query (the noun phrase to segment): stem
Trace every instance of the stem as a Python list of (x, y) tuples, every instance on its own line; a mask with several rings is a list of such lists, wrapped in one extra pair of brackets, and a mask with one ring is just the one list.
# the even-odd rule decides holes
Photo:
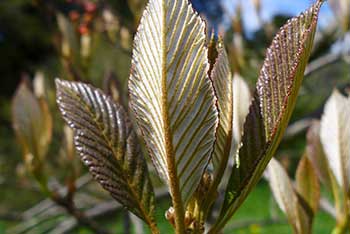
[(343, 219), (344, 220), (340, 222), (335, 228), (334, 230), (333, 228), (332, 234), (344, 234), (348, 233), (349, 230), (350, 232), (350, 220), (349, 222), (350, 217), (348, 215), (347, 218)]
[(155, 222), (154, 222), (150, 224), (149, 223), (150, 230), (151, 228), (151, 233), (154, 234), (159, 234), (160, 232), (160, 231), (157, 226)]
[[(170, 188), (173, 206), (175, 213), (175, 234), (185, 234), (185, 228), (184, 217), (185, 219), (183, 203), (179, 186), (179, 183), (177, 175), (177, 169), (175, 159), (175, 154), (172, 143), (172, 135), (170, 127), (170, 120), (168, 110), (168, 103), (167, 96), (168, 98), (167, 89), (167, 67), (166, 60), (167, 62), (166, 43), (166, 37), (165, 33), (162, 33), (162, 47), (163, 51), (162, 56), (162, 72), (161, 87), (163, 91), (161, 96), (162, 100), (161, 99), (162, 108), (161, 108), (164, 121), (165, 148), (166, 154), (166, 163), (167, 161)], [(166, 20), (166, 11), (167, 7), (165, 1), (162, 1), (162, 25), (163, 29), (167, 29)]]
[(204, 199), (204, 200), (200, 206), (203, 213), (203, 220), (207, 219), (208, 214), (213, 203), (215, 202), (217, 190), (219, 186), (226, 169), (230, 154), (232, 141), (232, 130), (231, 131), (230, 129), (226, 142), (224, 150), (224, 156), (221, 163), (219, 168), (218, 168), (217, 172), (214, 176), (214, 180), (212, 184), (209, 189), (208, 194)]

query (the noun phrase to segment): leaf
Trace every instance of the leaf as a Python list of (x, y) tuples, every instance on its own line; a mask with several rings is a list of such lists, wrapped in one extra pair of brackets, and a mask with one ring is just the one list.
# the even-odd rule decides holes
[(154, 226), (154, 196), (153, 189), (148, 172), (146, 162), (141, 153), (140, 147), (127, 115), (122, 106), (113, 102), (110, 98), (104, 95), (101, 90), (95, 89), (89, 85), (81, 83), (64, 81), (56, 79), (57, 93), (57, 102), (64, 119), (67, 123), (74, 131), (74, 141), (76, 149), (84, 164), (88, 167), (90, 172), (93, 176), (111, 196), (136, 215), (146, 221), (151, 227)]
[(324, 185), (330, 189), (332, 188), (332, 179), (330, 179), (334, 176), (330, 170), (328, 161), (323, 150), (323, 148), (320, 139), (320, 122), (318, 121), (313, 121), (307, 133), (307, 143), (306, 154), (311, 163), (315, 169), (317, 176)]
[(76, 56), (78, 56), (79, 50), (79, 44), (78, 39), (72, 24), (71, 23), (63, 14), (57, 12), (56, 16), (58, 27), (61, 33), (62, 37), (62, 46), (61, 50), (63, 55), (67, 58), (72, 57), (76, 59)]
[(227, 164), (233, 139), (232, 140), (233, 108), (233, 78), (230, 69), (226, 52), (223, 44), (219, 41), (217, 52), (218, 50), (218, 56), (212, 70), (211, 75), (215, 92), (217, 98), (217, 102), (219, 114), (219, 124), (217, 129), (215, 146), (212, 158), (214, 170), (216, 174), (222, 172), (225, 168)]
[(187, 0), (172, 1), (168, 0), (151, 0), (145, 10), (135, 40), (132, 63), (132, 69), (129, 81), (130, 103), (145, 141), (149, 154), (158, 173), (166, 182), (170, 188), (175, 210), (181, 210), (186, 205), (199, 184), (204, 170), (211, 156), (215, 139), (215, 130), (218, 123), (218, 114), (216, 109), (214, 92), (208, 73), (209, 65), (207, 59), (207, 49), (205, 45), (205, 24), (194, 10)]
[(350, 121), (349, 123), (350, 115), (350, 98), (347, 98), (335, 90), (325, 105), (324, 113), (321, 120), (321, 128), (320, 132), (321, 140), (327, 158), (331, 169), (334, 174), (336, 179), (340, 186), (344, 188), (346, 192), (349, 190), (350, 174)]
[(315, 170), (310, 161), (305, 154), (301, 159), (298, 166), (296, 173), (296, 184), (298, 193), (299, 193), (313, 212), (315, 215), (317, 211), (319, 206), (320, 198), (320, 187), (317, 175), (316, 174)]
[(231, 154), (236, 154), (237, 149), (242, 137), (244, 123), (248, 114), (251, 101), (251, 96), (250, 91), (248, 85), (245, 81), (239, 74), (235, 74), (233, 80), (233, 136), (233, 142), (231, 150)]
[(317, 23), (318, 13), (323, 1), (319, 0), (313, 6), (298, 17), (291, 19), (282, 27), (280, 31), (274, 39), (271, 46), (267, 51), (266, 58), (258, 79), (256, 89), (250, 109), (244, 125), (244, 129), (239, 156), (240, 163), (233, 169), (228, 186), (226, 190), (224, 202), (218, 219), (212, 228), (210, 233), (216, 233), (221, 229), (243, 202), (251, 190), (257, 183), (269, 161), (274, 154), (280, 142), (294, 108), (299, 88), (301, 84), (306, 64), (310, 55), (312, 45)]
[(307, 214), (300, 202), (298, 195), (295, 191), (291, 181), (287, 174), (285, 170), (281, 165), (276, 159), (272, 158), (267, 168), (268, 176), (270, 187), (275, 198), (280, 208), (287, 216), (288, 222), (293, 226), (294, 233), (299, 234), (303, 233), (307, 234), (311, 233), (311, 223), (312, 217), (307, 215)]
[(47, 104), (45, 100), (37, 98), (29, 88), (26, 82), (22, 81), (17, 89), (17, 90), (12, 102), (12, 122), (17, 138), (21, 145), (25, 162), (31, 171), (40, 170), (41, 167), (48, 150), (48, 148), (51, 142), (52, 128), (52, 122), (50, 113)]

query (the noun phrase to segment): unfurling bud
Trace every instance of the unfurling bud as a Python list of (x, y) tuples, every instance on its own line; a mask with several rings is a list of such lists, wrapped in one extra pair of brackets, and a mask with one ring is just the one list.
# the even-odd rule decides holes
[(174, 228), (175, 226), (175, 211), (173, 207), (170, 207), (165, 213), (165, 217)]
[(187, 227), (191, 225), (191, 224), (194, 220), (194, 218), (191, 212), (190, 211), (186, 211), (185, 214), (185, 226)]

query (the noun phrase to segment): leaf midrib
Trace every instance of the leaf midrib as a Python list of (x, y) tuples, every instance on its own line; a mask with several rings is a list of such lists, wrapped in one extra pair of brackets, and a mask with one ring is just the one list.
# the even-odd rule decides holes
[[(120, 171), (125, 171), (123, 167), (120, 164), (120, 159), (119, 161), (116, 157), (117, 153), (114, 148), (112, 142), (110, 142), (108, 137), (105, 133), (103, 126), (98, 120), (103, 117), (96, 118), (98, 117), (92, 113), (94, 113), (94, 112), (90, 106), (86, 104), (82, 97), (74, 92), (73, 92), (68, 89), (68, 90), (71, 94), (71, 95), (75, 96), (77, 101), (85, 108), (87, 112), (91, 117), (91, 118), (96, 125), (102, 138), (104, 139), (111, 151), (114, 157), (116, 162), (116, 166), (119, 167)], [(134, 198), (138, 198), (137, 193), (134, 189), (132, 184), (128, 176), (127, 175), (126, 177), (124, 173), (121, 173), (122, 178), (126, 181), (127, 181), (128, 188), (130, 192), (133, 196), (133, 199), (138, 206), (138, 207), (141, 212), (141, 214), (148, 224), (153, 225), (154, 225), (154, 221), (153, 221), (152, 217), (150, 217), (148, 212), (145, 209), (143, 205), (139, 199)], [(114, 103), (112, 103), (113, 107), (113, 109), (117, 109)], [(125, 149), (123, 154), (125, 155)], [(105, 100), (106, 101), (109, 99)]]

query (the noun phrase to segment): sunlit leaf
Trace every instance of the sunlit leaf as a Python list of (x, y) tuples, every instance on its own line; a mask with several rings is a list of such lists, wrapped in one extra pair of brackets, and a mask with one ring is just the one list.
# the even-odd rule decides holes
[(12, 120), (16, 135), (22, 147), (24, 158), (27, 165), (32, 171), (38, 169), (41, 165), (46, 155), (51, 141), (52, 125), (51, 116), (46, 101), (43, 99), (37, 98), (29, 88), (26, 82), (24, 80), (19, 86), (12, 102)]
[(300, 161), (296, 172), (296, 182), (297, 190), (298, 192), (312, 210), (314, 215), (317, 211), (319, 206), (320, 196), (320, 187), (317, 175), (315, 170), (309, 159), (308, 159), (306, 155), (304, 155)]
[(130, 102), (139, 127), (142, 131), (147, 148), (157, 171), (169, 186), (173, 201), (176, 210), (180, 210), (188, 201), (200, 182), (203, 172), (210, 158), (215, 140), (215, 131), (218, 120), (213, 87), (207, 73), (209, 68), (207, 57), (207, 49), (205, 45), (205, 24), (194, 10), (187, 0), (172, 1), (168, 0), (151, 0), (146, 8), (136, 35), (133, 54), (131, 75), (129, 81)]
[(295, 191), (292, 182), (288, 176), (285, 170), (282, 166), (276, 159), (272, 158), (267, 168), (268, 177), (271, 190), (278, 204), (282, 211), (286, 214), (288, 221), (292, 226), (295, 234), (309, 234), (311, 229), (311, 225), (312, 215), (308, 216), (301, 203), (297, 193)]
[(311, 163), (315, 169), (317, 176), (324, 185), (329, 189), (331, 189), (332, 179), (331, 179), (333, 175), (331, 175), (332, 172), (330, 171), (329, 164), (322, 147), (320, 139), (320, 122), (318, 121), (313, 121), (307, 133), (307, 143), (306, 154)]
[(299, 88), (301, 84), (305, 67), (309, 58), (316, 28), (319, 10), (323, 1), (319, 0), (309, 9), (297, 17), (290, 20), (282, 27), (277, 35), (274, 39), (271, 46), (267, 51), (265, 60), (258, 79), (256, 89), (250, 109), (244, 125), (244, 132), (242, 138), (241, 147), (239, 151), (239, 165), (233, 168), (229, 183), (226, 191), (224, 203), (222, 207), (221, 214), (211, 230), (211, 233), (217, 233), (231, 217), (245, 199), (251, 190), (257, 183), (269, 161), (274, 154), (279, 144), (294, 108)]
[(245, 81), (239, 74), (235, 74), (234, 76), (233, 83), (233, 120), (232, 118), (233, 124), (233, 141), (232, 145), (231, 154), (236, 154), (237, 146), (241, 141), (243, 130), (244, 123), (248, 114), (251, 101), (251, 94), (248, 85)]
[(154, 195), (152, 185), (148, 173), (146, 162), (143, 157), (135, 134), (129, 121), (126, 113), (120, 105), (115, 103), (108, 97), (104, 95), (101, 91), (86, 84), (80, 83), (57, 80), (57, 101), (61, 112), (68, 125), (74, 130), (74, 140), (75, 146), (82, 160), (96, 180), (119, 202), (135, 214), (146, 221), (149, 225), (154, 226), (154, 220), (153, 216), (154, 208)]
[(350, 100), (335, 90), (330, 98), (326, 103), (324, 113), (322, 117), (320, 134), (323, 147), (331, 169), (335, 176), (338, 183), (347, 191), (349, 190), (350, 174), (350, 105)]
[(211, 73), (211, 77), (217, 98), (217, 102), (219, 114), (219, 124), (217, 129), (215, 146), (212, 159), (214, 170), (216, 173), (221, 171), (225, 169), (229, 156), (231, 147), (232, 139), (233, 99), (233, 78), (230, 69), (226, 52), (224, 46), (219, 42), (218, 49), (218, 56), (215, 64)]

